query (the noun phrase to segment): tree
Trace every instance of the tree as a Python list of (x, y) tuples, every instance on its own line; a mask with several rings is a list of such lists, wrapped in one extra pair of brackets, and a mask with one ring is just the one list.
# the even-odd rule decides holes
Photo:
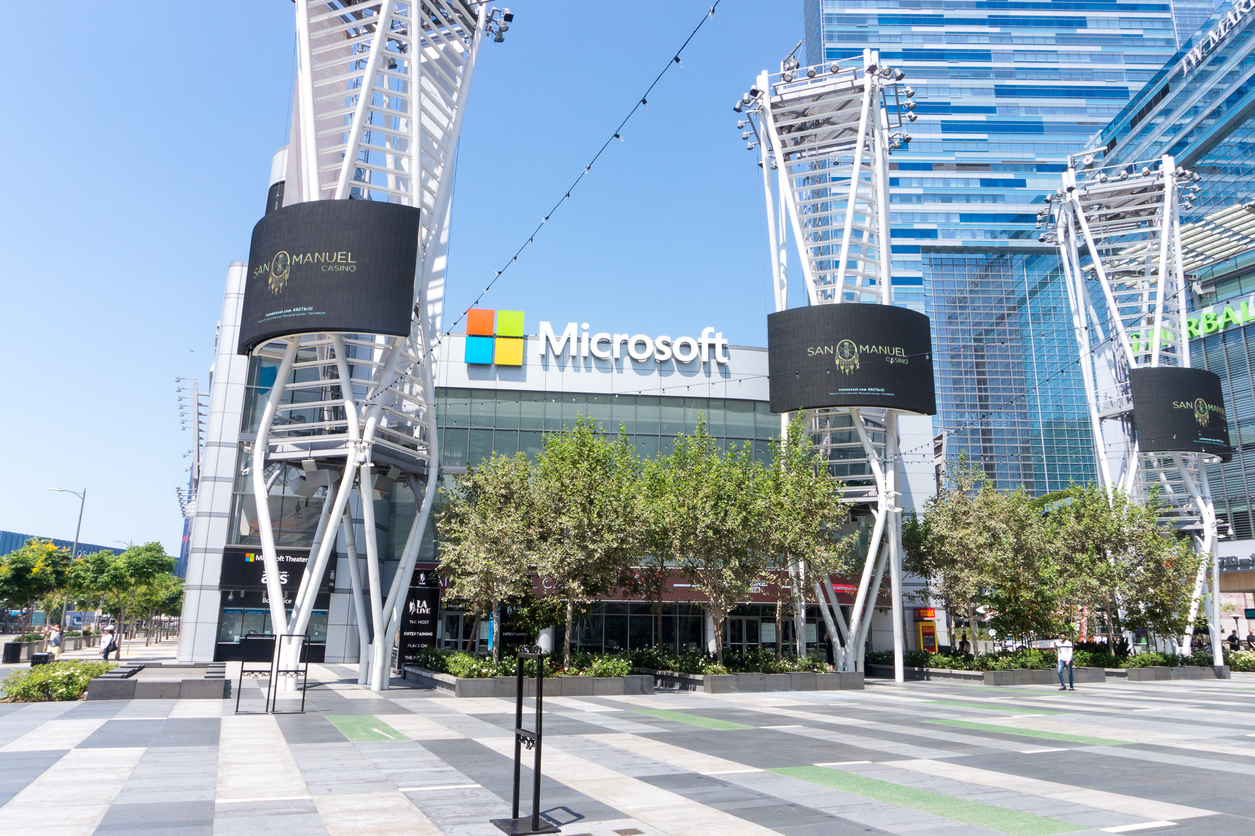
[[(1182, 540), (1162, 521), (1164, 504), (1156, 491), (1142, 504), (1120, 491), (1108, 492), (1092, 485), (1072, 487), (1051, 496), (1048, 519), (1052, 549), (1063, 562), (1063, 600), (1073, 608), (1095, 614), (1100, 610), (1106, 611), (1106, 631), (1112, 644), (1125, 629), (1147, 629), (1162, 636), (1179, 636), (1188, 625), (1188, 609), (1195, 579), (1203, 556), (1194, 552), (1188, 541)], [(1127, 618), (1122, 624), (1122, 610)]]
[(148, 628), (146, 632), (145, 646), (149, 645), (152, 639), (152, 626), (158, 615), (175, 615), (179, 613), (183, 596), (183, 580), (171, 574), (165, 573), (155, 576), (137, 589), (133, 605), (145, 611)]
[(708, 434), (703, 417), (692, 435), (678, 435), (671, 456), (651, 462), (650, 482), (654, 484), (669, 541), (669, 550), (706, 600), (704, 606), (713, 623), (716, 636), (716, 653), (721, 663), (723, 656), (723, 625), (733, 605), (749, 596), (753, 583), (761, 577), (767, 564), (767, 479), (763, 467), (754, 461), (749, 443), (721, 454), (718, 442)]
[(554, 594), (566, 602), (566, 629), (564, 641), (564, 667), (570, 666), (570, 648), (576, 609), (624, 584), (632, 561), (642, 541), (639, 486), (640, 464), (633, 448), (622, 433), (613, 440), (597, 433), (594, 419), (580, 416), (573, 427), (545, 437), (544, 447), (535, 464), (534, 543), (539, 572), (554, 581)]
[[(826, 464), (811, 443), (803, 412), (794, 415), (783, 439), (771, 441), (772, 464), (767, 473), (765, 511), (769, 520), (766, 530), (768, 551), (786, 568), (791, 578), (795, 611), (804, 612), (809, 588), (817, 582), (828, 583), (831, 574), (846, 575), (852, 568), (850, 560), (854, 538), (838, 536), (837, 529), (848, 520), (850, 503), (844, 500), (842, 484), (829, 475)], [(777, 602), (777, 658), (781, 655), (783, 597), (780, 576), (776, 572)], [(804, 636), (798, 635), (799, 657), (804, 651)], [(816, 600), (822, 609), (826, 601)], [(830, 641), (835, 642), (836, 636), (830, 634)]]
[(0, 559), (0, 597), (23, 611), (25, 618), (25, 628), (29, 630), (35, 602), (64, 586), (70, 562), (69, 550), (55, 546), (51, 540), (32, 538), (23, 546)]
[(1061, 611), (1064, 575), (1057, 549), (1051, 547), (1045, 519), (1023, 488), (1001, 493), (988, 486), (978, 496), (981, 524), (989, 531), (988, 540), (992, 546), (985, 569), (989, 589), (985, 599), (994, 612), (989, 624), (1002, 635), (1022, 638), (1058, 635), (1065, 626)]
[(477, 469), (455, 478), (455, 490), (442, 492), (442, 504), (437, 516), (437, 529), (441, 538), (440, 567), (442, 575), (448, 580), (447, 592), (451, 597), (463, 600), (475, 615), (477, 624), (482, 617), (493, 616), (493, 660), (498, 661), (501, 641), (501, 610), (503, 602), (523, 596), (531, 590), (527, 548), (533, 540), (533, 486), (531, 482), (531, 467), (524, 452), (507, 458), (495, 453)]
[(152, 583), (162, 575), (172, 573), (175, 563), (174, 558), (167, 556), (161, 544), (154, 542), (138, 546), (133, 546), (120, 554), (104, 551), (85, 556), (76, 562), (72, 574), (72, 581), (77, 587), (91, 591), (110, 601), (119, 617), (119, 622), (125, 630), (126, 613), (139, 591), (144, 585)]
[(995, 546), (995, 533), (985, 518), (989, 506), (993, 504), (995, 492), (983, 470), (973, 464), (964, 452), (956, 467), (947, 470), (947, 483), (925, 504), (922, 513), (909, 512), (903, 521), (904, 569), (924, 579), (930, 595), (940, 600), (949, 612), (966, 614), (969, 627), (975, 629), (975, 611), (983, 591), (991, 582), (991, 559)]

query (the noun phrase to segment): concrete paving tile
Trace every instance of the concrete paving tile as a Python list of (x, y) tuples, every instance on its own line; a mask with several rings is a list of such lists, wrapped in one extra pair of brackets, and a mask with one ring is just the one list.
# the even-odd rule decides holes
[(114, 803), (95, 831), (96, 834), (135, 834), (141, 836), (158, 833), (174, 836), (213, 836), (214, 803), (211, 798), (206, 800), (192, 801), (187, 800), (141, 803)]
[(314, 800), (327, 832), (333, 836), (442, 836), (441, 831), (407, 798), (399, 792), (379, 792), (316, 796)]
[(31, 751), (0, 752), (0, 808), (63, 757), (68, 750), (41, 750)]
[(78, 744), (78, 748), (105, 748), (146, 747), (150, 745), (165, 721), (164, 719), (118, 719), (114, 718), (107, 721)]
[(312, 798), (298, 799), (278, 799), (266, 801), (238, 802), (218, 802), (215, 806), (213, 825), (214, 836), (255, 836), (260, 832), (259, 823), (264, 821), (264, 832), (269, 836), (298, 836), (328, 834)]

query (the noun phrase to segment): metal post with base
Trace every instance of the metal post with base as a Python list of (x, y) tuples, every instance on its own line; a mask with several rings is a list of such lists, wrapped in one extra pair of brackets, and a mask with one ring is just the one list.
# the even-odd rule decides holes
[[(541, 822), (540, 814), (541, 759), (543, 707), (543, 659), (547, 654), (538, 647), (524, 648), (518, 654), (519, 663), (516, 676), (516, 710), (512, 818), (490, 820), (493, 824), (510, 836), (529, 836), (533, 834), (548, 834), (561, 833), (557, 826)], [(534, 752), (533, 775), (533, 796), (532, 813), (529, 819), (519, 819), (522, 750), (524, 746)], [(535, 719), (534, 730), (524, 729), (522, 725), (524, 690), (523, 660), (534, 659), (536, 663), (535, 690)]]

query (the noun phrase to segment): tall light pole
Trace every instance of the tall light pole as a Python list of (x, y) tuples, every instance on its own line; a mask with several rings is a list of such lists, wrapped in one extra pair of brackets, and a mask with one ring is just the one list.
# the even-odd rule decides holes
[[(81, 494), (71, 490), (59, 488), (49, 488), (48, 491), (63, 492), (70, 493), (80, 498), (80, 510), (71, 556), (71, 560), (76, 559), (83, 511), (85, 505), (86, 487)], [(68, 598), (66, 604), (63, 608), (62, 621), (62, 630), (64, 633), (68, 612)]]

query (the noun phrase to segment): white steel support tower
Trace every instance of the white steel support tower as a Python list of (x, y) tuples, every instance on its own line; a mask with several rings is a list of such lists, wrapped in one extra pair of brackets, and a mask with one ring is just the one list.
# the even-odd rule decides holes
[[(866, 50), (862, 55), (812, 67), (801, 67), (791, 53), (778, 74), (760, 73), (756, 83), (733, 107), (746, 116), (738, 126), (749, 149), (759, 149), (766, 206), (776, 312), (788, 308), (787, 239), (790, 232), (801, 254), (802, 279), (809, 304), (892, 304), (891, 261), (889, 250), (889, 155), (909, 144), (910, 136), (902, 130), (904, 121), (914, 121), (914, 91), (902, 85), (903, 71), (881, 65), (876, 51)], [(830, 578), (808, 577), (805, 564), (789, 566), (796, 601), (802, 589), (813, 586), (828, 632), (840, 638), (835, 657), (839, 670), (861, 669), (878, 592), (888, 567), (891, 584), (896, 679), (902, 681), (904, 645), (900, 487), (897, 410), (842, 408), (808, 411), (808, 425), (826, 459), (846, 482), (847, 495), (870, 514), (873, 524), (854, 606), (848, 624), (837, 602)], [(782, 431), (788, 425), (788, 414), (782, 416)]]
[[(258, 345), (253, 354), (279, 365), (261, 415), (250, 468), (273, 630), (275, 635), (304, 635), (340, 526), (344, 529), (360, 643), (360, 682), (376, 690), (387, 689), (389, 656), (432, 505), (439, 470), (431, 354), (440, 320), (454, 158), (477, 57), (485, 33), (500, 41), (511, 15), (473, 0), (296, 0), (297, 71), (283, 205), (326, 200), (383, 201), (422, 209), (411, 330), (407, 337), (354, 333), (305, 333)], [(305, 573), (288, 617), (284, 607), (269, 496), (276, 480), (287, 466), (302, 468), (306, 495), (325, 494)], [(391, 583), (383, 587), (373, 499), (403, 480), (421, 503)], [(356, 492), (367, 536), (358, 544), (352, 534), (350, 495)], [(362, 578), (354, 547), (364, 548), (367, 578)]]
[(1143, 503), (1154, 489), (1165, 504), (1164, 521), (1177, 530), (1188, 533), (1198, 551), (1208, 557), (1201, 566), (1193, 589), (1187, 630), (1181, 638), (1180, 651), (1188, 654), (1207, 571), (1210, 566), (1211, 640), (1215, 664), (1222, 664), (1220, 642), (1217, 525), (1202, 452), (1141, 452), (1138, 448), (1129, 370), (1165, 366), (1190, 367), (1190, 348), (1186, 325), (1188, 283), (1182, 248), (1180, 210), (1198, 190), (1198, 175), (1177, 167), (1172, 157), (1123, 165), (1096, 165), (1092, 153), (1072, 159), (1061, 189), (1047, 199), (1054, 208), (1041, 210), (1038, 226), (1051, 225), (1039, 240), (1058, 244), (1079, 351), (1099, 481), (1109, 495), (1118, 490)]

